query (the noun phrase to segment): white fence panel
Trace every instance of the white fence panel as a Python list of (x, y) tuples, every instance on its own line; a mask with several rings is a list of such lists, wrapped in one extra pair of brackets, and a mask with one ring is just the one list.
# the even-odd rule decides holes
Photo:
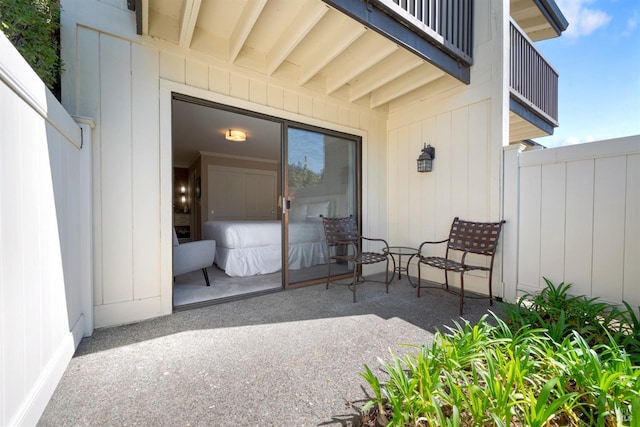
[(505, 161), (519, 161), (519, 168), (505, 167), (505, 179), (518, 182), (517, 194), (505, 194), (505, 206), (512, 206), (511, 200), (518, 200), (518, 208), (505, 210), (505, 219), (518, 222), (518, 241), (504, 249), (516, 251), (518, 259), (517, 274), (512, 275), (514, 283), (504, 283), (518, 294), (538, 291), (544, 284), (542, 278), (546, 277), (556, 284), (564, 282), (572, 285), (572, 293), (596, 297), (617, 304), (626, 301), (637, 308), (640, 302), (640, 135), (624, 138), (522, 153), (517, 156), (505, 155)]
[(92, 332), (91, 282), (90, 141), (89, 131), (82, 137), (81, 130), (4, 36), (0, 34), (0, 343), (0, 425), (35, 425), (62, 375), (81, 337)]

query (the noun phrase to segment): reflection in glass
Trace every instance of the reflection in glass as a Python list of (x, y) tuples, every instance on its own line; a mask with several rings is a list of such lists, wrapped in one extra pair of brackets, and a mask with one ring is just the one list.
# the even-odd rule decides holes
[[(288, 195), (291, 205), (289, 212), (289, 255), (290, 283), (326, 277), (326, 248), (323, 240), (322, 217), (336, 217), (356, 215), (356, 141), (336, 136), (300, 129), (288, 128)], [(343, 269), (332, 268), (332, 272), (343, 273), (348, 272), (346, 264)]]

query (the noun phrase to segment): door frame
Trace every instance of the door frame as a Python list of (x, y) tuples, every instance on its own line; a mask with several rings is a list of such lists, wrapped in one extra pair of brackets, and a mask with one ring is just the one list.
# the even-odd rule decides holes
[[(215, 105), (225, 109), (262, 118), (268, 118), (278, 121), (289, 121), (299, 127), (309, 126), (360, 138), (357, 160), (357, 218), (359, 227), (362, 227), (362, 210), (363, 198), (362, 185), (364, 177), (362, 158), (368, 142), (368, 131), (308, 116), (302, 114), (265, 105), (219, 93), (213, 92), (160, 78), (159, 108), (160, 124), (158, 138), (159, 142), (160, 182), (160, 213), (161, 253), (160, 292), (163, 312), (170, 314), (173, 310), (173, 253), (172, 238), (173, 214), (172, 203), (173, 199), (172, 174), (172, 144), (173, 138), (172, 119), (172, 100), (174, 94), (199, 100), (207, 105)], [(283, 273), (283, 284), (288, 278)], [(284, 249), (286, 242), (282, 241)], [(284, 134), (284, 125), (281, 130)]]

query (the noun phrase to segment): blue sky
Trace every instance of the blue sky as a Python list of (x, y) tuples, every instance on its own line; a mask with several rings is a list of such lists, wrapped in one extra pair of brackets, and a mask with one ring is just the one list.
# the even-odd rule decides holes
[(640, 0), (555, 0), (569, 22), (569, 27), (559, 38), (538, 42), (536, 46), (559, 73), (559, 125), (552, 136), (535, 139), (540, 143), (548, 147), (560, 146), (640, 134)]

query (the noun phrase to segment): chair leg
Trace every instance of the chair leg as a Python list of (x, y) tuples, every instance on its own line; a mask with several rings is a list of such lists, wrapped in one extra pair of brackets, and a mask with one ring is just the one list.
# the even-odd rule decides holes
[(206, 268), (202, 268), (203, 273), (205, 278), (206, 286), (210, 286), (210, 283), (207, 270)]
[(328, 271), (326, 285), (326, 289), (328, 289), (331, 275), (331, 260), (332, 259), (328, 258)]
[(489, 273), (489, 298), (490, 306), (493, 306), (492, 287), (492, 268)]
[(459, 315), (462, 316), (463, 314), (464, 294), (464, 272), (465, 271), (461, 272), (461, 281), (460, 294), (459, 311)]
[(385, 276), (385, 280), (386, 292), (388, 295), (389, 291), (389, 276), (388, 272), (389, 260), (387, 257), (386, 267), (385, 272), (386, 272)]
[(418, 299), (420, 297), (421, 279), (421, 263), (422, 262), (418, 261), (418, 272), (417, 291), (417, 295)]
[(358, 266), (356, 265), (354, 265), (354, 272), (352, 284), (353, 302), (354, 303), (356, 303), (356, 286), (358, 278)]

